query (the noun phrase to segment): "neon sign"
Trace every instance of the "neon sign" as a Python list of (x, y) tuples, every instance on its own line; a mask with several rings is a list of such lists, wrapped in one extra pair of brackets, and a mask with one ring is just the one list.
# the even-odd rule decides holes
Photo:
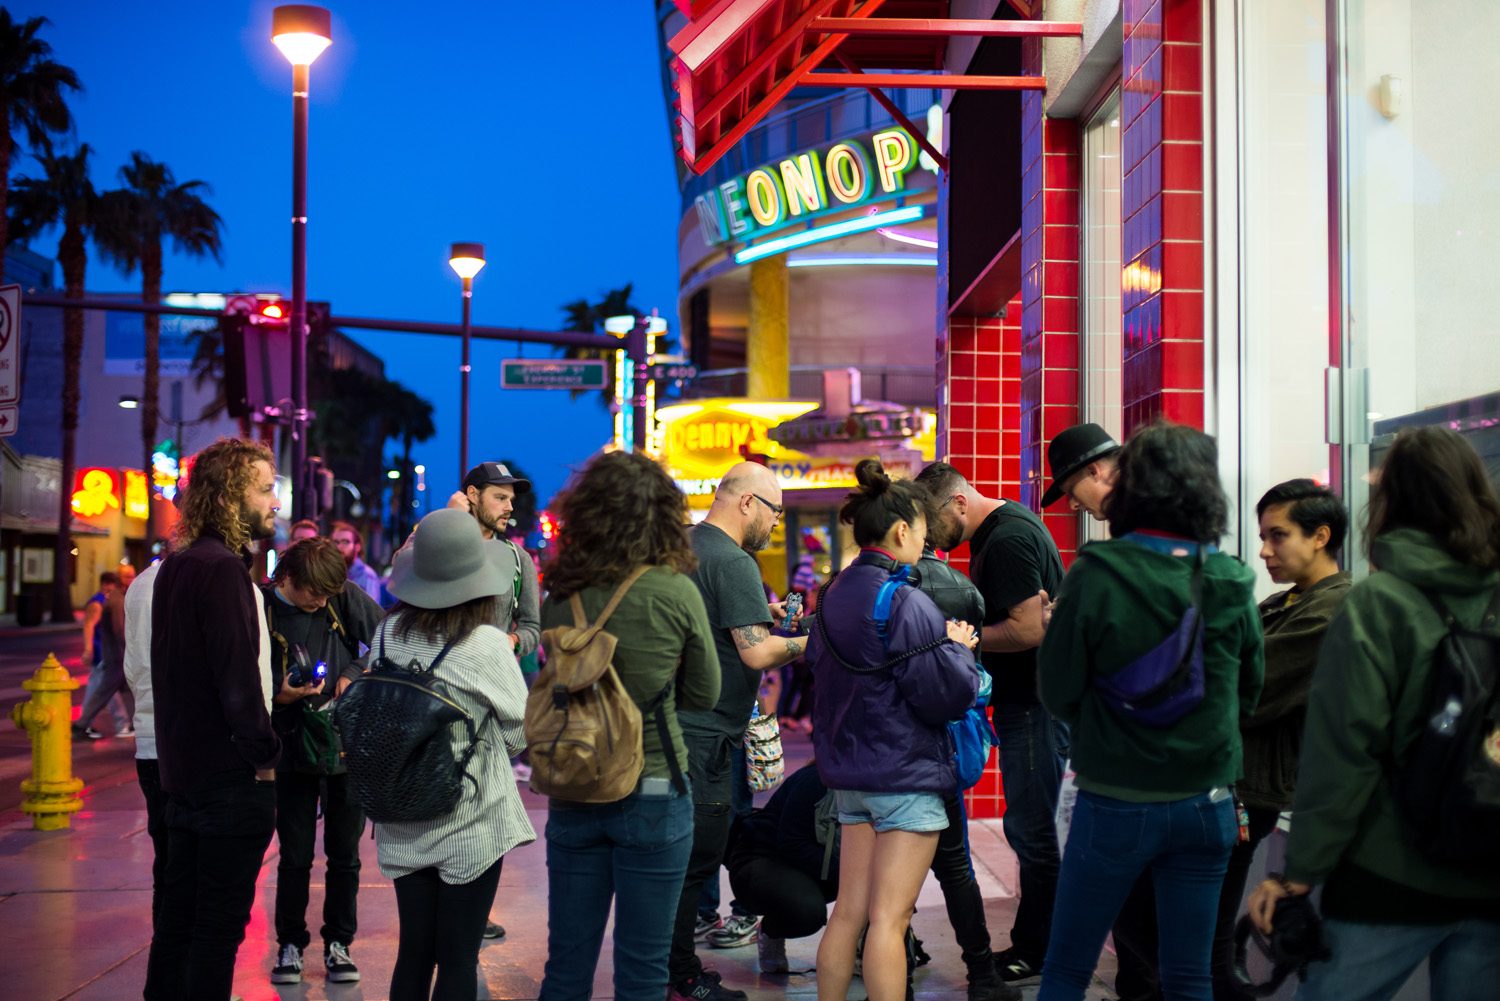
[(746, 240), (790, 224), (900, 193), (906, 189), (906, 176), (918, 163), (917, 144), (905, 129), (894, 127), (859, 138), (843, 140), (826, 147), (803, 152), (725, 182), (695, 198), (695, 207), (705, 242), (712, 246), (735, 240)]
[(115, 474), (112, 470), (100, 468), (79, 469), (75, 478), (75, 487), (71, 499), (71, 507), (74, 513), (84, 517), (96, 517), (111, 509), (119, 510), (121, 506)]

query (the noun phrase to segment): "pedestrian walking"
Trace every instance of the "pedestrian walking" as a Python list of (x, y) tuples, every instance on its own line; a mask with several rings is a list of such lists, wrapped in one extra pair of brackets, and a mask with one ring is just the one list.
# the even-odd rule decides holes
[(1243, 772), (1239, 726), (1252, 713), (1262, 685), (1262, 641), (1250, 570), (1216, 548), (1227, 527), (1228, 503), (1219, 481), (1214, 440), (1191, 428), (1159, 423), (1136, 433), (1120, 451), (1113, 489), (1105, 506), (1113, 539), (1085, 546), (1063, 584), (1039, 655), (1039, 693), (1048, 710), (1071, 727), (1072, 757), (1079, 793), (1063, 859), (1039, 999), (1082, 999), (1111, 926), (1137, 878), (1149, 870), (1155, 891), (1162, 990), (1169, 1000), (1210, 1001), (1209, 961), (1219, 892), (1238, 828), (1230, 786)]
[(912, 587), (886, 587), (904, 581), (921, 556), (925, 539), (927, 492), (917, 483), (890, 480), (878, 460), (866, 459), (855, 467), (859, 486), (839, 512), (861, 549), (857, 559), (825, 588), (808, 652), (819, 690), (813, 739), (819, 773), (826, 787), (836, 791), (841, 830), (839, 896), (817, 952), (818, 994), (825, 1001), (846, 996), (862, 931), (865, 935), (861, 972), (871, 1001), (896, 1001), (907, 996), (908, 972), (904, 942), (919, 891), (948, 820), (944, 798), (959, 782), (946, 723), (961, 717), (973, 704), (981, 681), (973, 652), (980, 640), (973, 624), (947, 620), (927, 595)]
[[(1408, 778), (1411, 757), (1426, 741), (1456, 731), (1464, 714), (1487, 711), (1485, 704), (1458, 700), (1433, 715), (1433, 687), (1451, 661), (1439, 649), (1454, 628), (1500, 635), (1500, 501), (1478, 454), (1456, 432), (1436, 426), (1399, 431), (1373, 483), (1367, 515), (1367, 553), (1377, 572), (1353, 586), (1326, 633), (1311, 684), (1284, 876), (1269, 876), (1252, 894), (1249, 913), (1263, 932), (1270, 933), (1278, 901), (1322, 887), (1323, 934), (1332, 960), (1310, 964), (1297, 1001), (1382, 1001), (1393, 997), (1425, 959), (1432, 1001), (1459, 1001), (1491, 995), (1500, 975), (1500, 871), (1493, 865), (1494, 841), (1478, 845), (1472, 858), (1463, 861), (1417, 845), (1421, 825), (1431, 824), (1461, 836), (1474, 817), (1413, 815), (1396, 793), (1413, 781), (1441, 794), (1452, 773), (1430, 768)], [(1491, 718), (1455, 761), (1477, 775), (1500, 765), (1500, 741)], [(1490, 639), (1488, 665), (1471, 662), (1465, 671), (1494, 670), (1498, 639)]]
[(107, 706), (113, 716), (116, 736), (128, 738), (136, 736), (131, 721), (134, 711), (133, 697), (124, 675), (124, 596), (136, 575), (133, 566), (124, 563), (118, 572), (106, 572), (100, 576), (101, 589), (86, 605), (84, 623), (85, 647), (82, 661), (90, 670), (78, 720), (73, 725), (73, 736), (99, 740), (107, 735), (92, 725), (99, 712)]
[(271, 672), (264, 609), (248, 571), (252, 543), (273, 537), (278, 506), (272, 453), (264, 444), (227, 437), (199, 452), (194, 461), (175, 534), (173, 552), (158, 571), (151, 606), (150, 672), (156, 745), (162, 787), (167, 796), (167, 860), (162, 879), (161, 906), (150, 949), (144, 995), (147, 1001), (180, 1001), (230, 997), (236, 953), (248, 923), (257, 878), (275, 826), (275, 766), (282, 749), (270, 722)]
[[(487, 918), (495, 899), (505, 853), (536, 840), (510, 772), (509, 755), (524, 747), (522, 724), (526, 694), (510, 640), (495, 626), (497, 599), (511, 587), (485, 551), (478, 525), (470, 515), (446, 508), (423, 517), (410, 544), (397, 555), (389, 586), (398, 601), (379, 628), (375, 642), (376, 654), (396, 664), (419, 663), (430, 669), (445, 695), (477, 722), (479, 742), (468, 764), (460, 800), (451, 812), (432, 820), (374, 823), (381, 873), (394, 880), (400, 929), (390, 997), (394, 1001), (472, 1001), (477, 991), (476, 965)], [(455, 758), (463, 761), (469, 745), (467, 730), (453, 723), (450, 736)]]
[[(632, 702), (642, 711), (643, 766), (636, 790), (614, 803), (584, 803), (550, 798), (546, 831), (548, 884), (548, 953), (540, 996), (543, 1001), (586, 1001), (590, 996), (612, 901), (614, 910), (614, 997), (620, 1001), (660, 1001), (668, 985), (668, 959), (676, 909), (694, 840), (693, 798), (671, 779), (688, 771), (688, 751), (678, 713), (711, 710), (719, 700), (722, 674), (703, 600), (689, 575), (698, 563), (688, 538), (685, 498), (661, 466), (640, 454), (615, 452), (596, 456), (555, 503), (562, 525), (547, 575), (549, 594), (541, 609), (545, 646), (576, 624), (575, 602), (587, 623), (596, 621), (623, 582), (642, 567), (650, 567), (632, 582), (602, 628), (617, 640), (611, 663)], [(656, 717), (659, 706), (668, 738), (664, 744)]]

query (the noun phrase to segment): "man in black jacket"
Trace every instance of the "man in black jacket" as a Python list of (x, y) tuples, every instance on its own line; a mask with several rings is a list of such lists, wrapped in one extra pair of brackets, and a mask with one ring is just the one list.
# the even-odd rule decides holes
[[(358, 927), (356, 906), (360, 868), (359, 844), (365, 817), (352, 795), (328, 717), (328, 705), (363, 669), (363, 654), (371, 647), (382, 610), (347, 574), (345, 559), (336, 540), (320, 537), (296, 542), (283, 553), (271, 585), (262, 589), (270, 637), (275, 695), (271, 721), (285, 749), (276, 776), (279, 859), (275, 911), (278, 951), (270, 982), (283, 985), (302, 982), (303, 953), (311, 942), (306, 917), (320, 796), (323, 803), (324, 837), (327, 871), (321, 933), (327, 981), (337, 983), (357, 982), (361, 977), (348, 952)], [(323, 676), (301, 686), (293, 684), (293, 675), (323, 664)]]
[(224, 438), (196, 455), (182, 502), (173, 553), (158, 570), (152, 601), (151, 674), (161, 785), (167, 796), (167, 860), (163, 876), (161, 910), (152, 940), (144, 992), (145, 1001), (230, 997), (236, 954), (250, 916), (256, 881), (275, 823), (275, 768), (281, 749), (270, 720), (271, 684), (264, 611), (250, 573), (251, 544), (273, 536), (277, 501), (272, 453), (262, 443)]
[[(943, 892), (946, 909), (966, 966), (969, 1001), (1015, 1001), (1021, 997), (1020, 990), (1002, 981), (995, 967), (982, 896), (973, 872), (961, 792), (956, 789), (944, 796), (949, 825), (942, 831), (931, 868)], [(972, 581), (936, 555), (935, 547), (946, 551), (962, 542), (960, 531), (944, 523), (936, 510), (929, 513), (927, 545), (909, 580), (932, 599), (946, 619), (974, 623), (984, 622), (984, 599)]]

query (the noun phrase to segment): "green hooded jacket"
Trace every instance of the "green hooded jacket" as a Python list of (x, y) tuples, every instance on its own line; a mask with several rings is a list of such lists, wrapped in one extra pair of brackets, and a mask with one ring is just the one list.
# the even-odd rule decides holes
[(1398, 528), (1375, 539), (1371, 559), (1380, 570), (1353, 587), (1326, 635), (1311, 686), (1286, 864), (1288, 880), (1315, 885), (1324, 883), (1335, 870), (1350, 865), (1423, 894), (1457, 900), (1500, 900), (1500, 870), (1468, 871), (1429, 860), (1406, 842), (1391, 790), (1396, 761), (1403, 761), (1428, 721), (1434, 653), (1447, 629), (1425, 594), (1436, 592), (1461, 623), (1476, 626), (1500, 581), (1500, 573), (1458, 562), (1429, 533)]
[(1086, 545), (1064, 580), (1039, 656), (1039, 695), (1049, 712), (1073, 726), (1071, 748), (1079, 788), (1123, 799), (1158, 801), (1183, 798), (1235, 782), (1243, 772), (1240, 725), (1254, 710), (1263, 680), (1262, 631), (1253, 593), (1253, 573), (1235, 557), (1215, 552), (1205, 560), (1203, 596), (1205, 629), (1205, 696), (1201, 703), (1171, 728), (1159, 729), (1138, 725), (1116, 714), (1095, 693), (1089, 679), (1113, 674), (1162, 642), (1176, 627), (1189, 603), (1193, 562), (1123, 538)]

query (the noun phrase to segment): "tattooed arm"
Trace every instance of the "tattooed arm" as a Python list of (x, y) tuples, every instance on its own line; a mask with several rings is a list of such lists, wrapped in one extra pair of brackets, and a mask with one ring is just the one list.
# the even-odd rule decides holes
[(744, 665), (754, 670), (770, 670), (784, 665), (802, 656), (807, 642), (807, 637), (781, 637), (772, 635), (767, 622), (732, 628), (731, 632), (740, 658)]

